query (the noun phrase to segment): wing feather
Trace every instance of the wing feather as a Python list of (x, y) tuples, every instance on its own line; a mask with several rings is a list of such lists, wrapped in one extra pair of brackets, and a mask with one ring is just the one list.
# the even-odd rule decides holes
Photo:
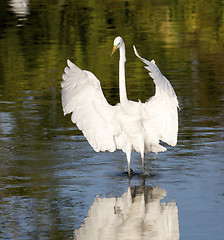
[(119, 127), (114, 118), (114, 114), (116, 110), (116, 107), (111, 106), (104, 97), (99, 80), (95, 76), (95, 75), (88, 71), (82, 70), (74, 64), (69, 60), (67, 61), (68, 67), (67, 66), (64, 71), (65, 72), (62, 76), (63, 80), (61, 84), (62, 90), (62, 103), (64, 115), (72, 113), (71, 119), (83, 133), (86, 138), (95, 151), (105, 151), (107, 150), (112, 151), (116, 151), (116, 144), (114, 140), (114, 136), (116, 132), (118, 127)]
[(143, 122), (144, 127), (149, 136), (150, 139), (157, 140), (161, 140), (172, 146), (175, 146), (177, 142), (178, 124), (178, 101), (174, 90), (172, 86), (166, 77), (161, 73), (154, 60), (149, 61), (141, 57), (136, 50), (135, 46), (133, 46), (135, 54), (142, 61), (146, 64), (145, 68), (149, 71), (149, 75), (152, 77), (154, 82), (156, 86), (155, 95), (146, 102), (144, 106), (145, 114)]

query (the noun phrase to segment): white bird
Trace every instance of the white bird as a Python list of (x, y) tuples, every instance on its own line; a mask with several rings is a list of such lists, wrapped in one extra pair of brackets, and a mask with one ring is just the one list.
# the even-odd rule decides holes
[(96, 152), (109, 150), (108, 151), (113, 152), (117, 149), (121, 149), (126, 154), (128, 166), (128, 174), (131, 175), (132, 171), (130, 167), (132, 149), (141, 153), (143, 174), (145, 174), (144, 167), (144, 153), (154, 152), (155, 153), (166, 151), (165, 147), (160, 144), (160, 140), (174, 147), (177, 143), (178, 123), (178, 101), (174, 90), (167, 78), (161, 73), (154, 60), (149, 61), (139, 56), (135, 46), (133, 46), (135, 55), (143, 61), (146, 65), (145, 67), (149, 72), (156, 86), (154, 96), (144, 103), (131, 101), (127, 98), (125, 78), (125, 63), (126, 59), (125, 52), (125, 43), (121, 37), (116, 37), (114, 41), (113, 48), (110, 57), (118, 49), (120, 50), (119, 71), (119, 89), (120, 103), (114, 106), (110, 105), (105, 98), (99, 81), (94, 74), (88, 71), (80, 69), (69, 60), (67, 60), (68, 67), (65, 68), (65, 72), (62, 76), (63, 80), (61, 84), (62, 88), (62, 103), (64, 115), (72, 113), (71, 119), (83, 133), (89, 143)]

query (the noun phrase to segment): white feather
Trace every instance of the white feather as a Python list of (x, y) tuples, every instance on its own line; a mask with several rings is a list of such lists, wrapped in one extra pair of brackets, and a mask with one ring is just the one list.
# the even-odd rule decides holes
[(68, 114), (72, 112), (72, 120), (83, 133), (95, 151), (115, 151), (116, 147), (113, 137), (115, 132), (115, 128), (113, 122), (109, 120), (114, 118), (113, 114), (114, 110), (113, 109), (114, 107), (108, 104), (102, 92), (99, 81), (93, 74), (88, 71), (82, 70), (68, 60), (68, 67), (65, 68), (65, 73), (63, 74), (62, 91), (62, 104), (64, 112), (64, 115)]
[(144, 164), (144, 152), (160, 152), (167, 149), (159, 144), (161, 140), (172, 146), (176, 145), (177, 141), (178, 123), (178, 112), (177, 114), (178, 102), (175, 92), (167, 78), (163, 76), (153, 59), (151, 62), (139, 56), (138, 52), (134, 46), (134, 51), (137, 57), (141, 59), (146, 65), (145, 67), (149, 72), (156, 86), (155, 95), (145, 103), (129, 101), (126, 94), (125, 79), (125, 47), (122, 37), (117, 37), (114, 41), (114, 46), (120, 49), (119, 79), (120, 97), (121, 102), (115, 106), (111, 106), (107, 101), (103, 94), (99, 80), (91, 72), (81, 69), (75, 65), (69, 60), (67, 61), (68, 67), (65, 68), (65, 72), (62, 76), (63, 80), (61, 84), (62, 88), (62, 103), (64, 115), (72, 113), (72, 120), (83, 133), (86, 138), (95, 151), (109, 151), (113, 152), (117, 149), (122, 149), (127, 155), (128, 165), (130, 174), (130, 156), (132, 149), (140, 153)]
[(154, 136), (158, 137), (158, 139), (163, 141), (172, 146), (175, 146), (177, 142), (178, 124), (178, 111), (177, 113), (178, 103), (177, 98), (174, 90), (172, 86), (166, 77), (161, 73), (154, 60), (151, 61), (151, 62), (141, 57), (136, 50), (135, 46), (133, 46), (135, 54), (146, 64), (145, 68), (149, 71), (149, 74), (153, 79), (156, 86), (155, 96), (149, 99), (145, 104), (145, 115), (144, 126), (147, 132), (149, 132)]

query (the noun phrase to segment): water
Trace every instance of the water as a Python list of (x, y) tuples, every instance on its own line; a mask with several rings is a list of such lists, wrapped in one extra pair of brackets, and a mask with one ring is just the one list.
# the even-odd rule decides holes
[[(108, 234), (111, 239), (143, 238), (150, 239), (223, 239), (224, 229), (224, 153), (223, 114), (224, 86), (223, 75), (224, 49), (223, 34), (224, 24), (223, 13), (224, 7), (222, 1), (116, 1), (22, 1), (13, 1), (1, 2), (0, 27), (0, 194), (0, 239), (66, 239), (81, 238), (88, 239), (85, 234), (91, 234), (91, 239), (95, 238), (94, 231), (101, 228), (101, 233)], [(80, 132), (71, 122), (69, 116), (64, 117), (61, 105), (60, 84), (67, 57), (83, 68), (91, 71), (99, 78), (106, 97), (111, 104), (118, 102), (118, 54), (108, 59), (112, 46), (113, 38), (121, 34), (126, 43), (127, 56), (126, 71), (128, 99), (144, 101), (153, 95), (154, 87), (142, 64), (133, 54), (132, 45), (136, 45), (140, 55), (148, 59), (154, 58), (161, 70), (172, 83), (180, 103), (178, 145), (159, 155), (158, 161), (152, 153), (146, 162), (146, 170), (152, 174), (144, 182), (141, 176), (137, 174), (129, 181), (123, 173), (126, 167), (125, 155), (121, 152), (109, 153), (95, 153)], [(132, 153), (132, 167), (137, 173), (141, 173), (141, 160), (138, 154)], [(165, 219), (174, 228), (167, 230)]]

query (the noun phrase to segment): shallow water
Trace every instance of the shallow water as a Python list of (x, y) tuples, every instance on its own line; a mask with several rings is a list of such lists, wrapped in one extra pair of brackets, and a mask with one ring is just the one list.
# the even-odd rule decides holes
[[(106, 1), (102, 2), (92, 1), (22, 1), (4, 1), (0, 10), (0, 167), (0, 239), (89, 239), (87, 233), (94, 239), (96, 231), (109, 235), (107, 239), (141, 239), (223, 239), (224, 229), (224, 136), (223, 132), (224, 70), (224, 37), (223, 3), (219, 1), (163, 1)], [(90, 70), (99, 78), (106, 97), (111, 104), (118, 102), (118, 53), (108, 60), (113, 41), (116, 35), (122, 35), (126, 43), (127, 58), (126, 69), (127, 86), (129, 99), (146, 101), (154, 93), (154, 87), (141, 62), (133, 55), (132, 44), (136, 45), (140, 55), (148, 59), (154, 58), (161, 70), (172, 83), (180, 102), (178, 145), (159, 155), (157, 160), (153, 154), (146, 157), (146, 169), (151, 175), (144, 180), (140, 174), (134, 175), (130, 182), (123, 172), (126, 168), (126, 160), (123, 152), (107, 153), (97, 153), (93, 151), (79, 130), (70, 122), (70, 116), (63, 117), (61, 103), (60, 88), (61, 76), (68, 57), (84, 69)], [(139, 154), (133, 153), (131, 167), (137, 173), (141, 173), (141, 160)], [(167, 228), (167, 224), (173, 228)]]

